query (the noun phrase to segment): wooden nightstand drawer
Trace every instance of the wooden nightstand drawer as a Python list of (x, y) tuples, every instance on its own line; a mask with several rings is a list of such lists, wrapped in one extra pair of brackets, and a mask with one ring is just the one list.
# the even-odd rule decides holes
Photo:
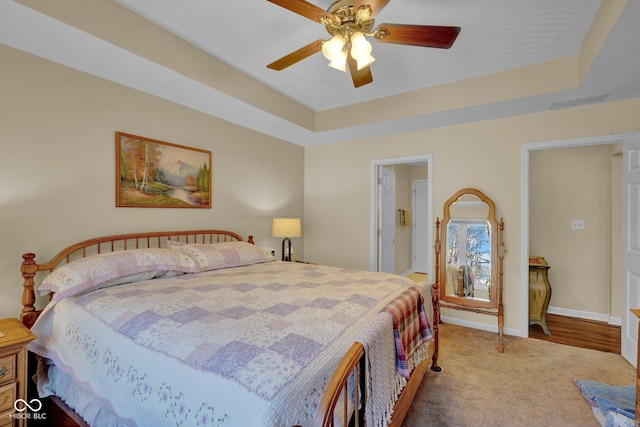
[[(5, 412), (12, 413), (13, 411), (13, 406), (16, 400), (17, 396), (17, 383), (14, 382), (0, 387), (0, 414), (4, 414)], [(0, 420), (0, 425), (2, 425), (2, 420)]]
[(17, 362), (17, 353), (6, 355), (0, 355), (0, 384), (2, 384), (15, 380), (17, 376), (17, 368), (16, 370)]
[(14, 412), (8, 412), (6, 413), (0, 413), (0, 427), (13, 427), (15, 424), (14, 419), (9, 416)]
[[(17, 399), (27, 399), (27, 344), (36, 337), (18, 319), (12, 318), (0, 319), (0, 354), (0, 427), (26, 427), (27, 418), (15, 417), (14, 405)], [(25, 412), (20, 415), (29, 415)]]

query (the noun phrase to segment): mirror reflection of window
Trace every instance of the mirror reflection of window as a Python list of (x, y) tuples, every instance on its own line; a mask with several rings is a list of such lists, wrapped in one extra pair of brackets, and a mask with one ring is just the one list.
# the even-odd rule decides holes
[(447, 281), (453, 294), (463, 297), (490, 300), (491, 262), (491, 227), (488, 221), (453, 219), (447, 224), (447, 247), (446, 257), (448, 274)]

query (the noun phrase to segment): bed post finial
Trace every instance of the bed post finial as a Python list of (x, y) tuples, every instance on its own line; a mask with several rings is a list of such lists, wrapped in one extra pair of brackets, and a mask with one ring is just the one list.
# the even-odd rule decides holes
[(249, 235), (248, 238), (248, 243), (253, 244), (255, 244), (254, 240), (254, 236), (253, 235)]
[(30, 328), (33, 326), (38, 314), (35, 309), (35, 303), (34, 278), (38, 270), (35, 260), (35, 254), (31, 253), (27, 253), (22, 256), (23, 260), (24, 260), (21, 265), (21, 273), (24, 280), (23, 285), (22, 303), (23, 307), (21, 311), (20, 319), (24, 325)]

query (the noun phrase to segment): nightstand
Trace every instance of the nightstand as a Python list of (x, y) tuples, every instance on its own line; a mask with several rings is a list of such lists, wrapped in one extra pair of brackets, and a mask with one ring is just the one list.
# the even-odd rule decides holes
[(24, 427), (29, 416), (28, 411), (16, 412), (15, 405), (22, 409), (27, 407), (20, 402), (16, 403), (19, 398), (26, 402), (27, 396), (27, 346), (30, 341), (36, 338), (34, 334), (17, 319), (13, 318), (0, 320), (0, 344), (0, 427), (16, 426)]
[(529, 325), (540, 325), (546, 335), (551, 335), (547, 325), (546, 316), (552, 292), (548, 277), (548, 271), (550, 267), (543, 257), (529, 256)]

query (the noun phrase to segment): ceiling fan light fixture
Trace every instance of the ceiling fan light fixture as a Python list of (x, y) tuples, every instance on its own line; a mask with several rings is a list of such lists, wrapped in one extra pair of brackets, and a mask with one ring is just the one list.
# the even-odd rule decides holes
[(433, 48), (450, 49), (461, 30), (461, 27), (408, 24), (397, 24), (385, 23), (375, 26), (375, 17), (391, 0), (334, 0), (326, 11), (307, 0), (266, 0), (303, 17), (323, 25), (330, 36), (330, 40), (319, 39), (310, 43), (267, 65), (267, 68), (280, 71), (320, 51), (329, 61), (330, 67), (346, 72), (348, 66), (355, 89), (373, 82), (370, 66), (376, 59), (371, 55), (372, 45), (365, 36), (374, 38), (377, 42)]
[(338, 34), (333, 36), (330, 40), (324, 42), (322, 46), (322, 51), (324, 56), (330, 61), (336, 61), (341, 59), (344, 49), (346, 41), (344, 37)]
[(328, 65), (332, 68), (345, 72), (346, 72), (347, 54), (346, 50), (342, 50), (336, 57), (336, 58), (330, 61)]
[(357, 70), (361, 70), (367, 67), (372, 64), (375, 60), (374, 56), (369, 55), (369, 56), (363, 59), (358, 59), (356, 60), (357, 66)]
[(357, 69), (360, 70), (364, 69), (375, 61), (375, 58), (371, 55), (372, 47), (371, 43), (368, 42), (365, 37), (361, 32), (355, 32), (351, 37), (351, 56), (356, 60), (357, 64)]

